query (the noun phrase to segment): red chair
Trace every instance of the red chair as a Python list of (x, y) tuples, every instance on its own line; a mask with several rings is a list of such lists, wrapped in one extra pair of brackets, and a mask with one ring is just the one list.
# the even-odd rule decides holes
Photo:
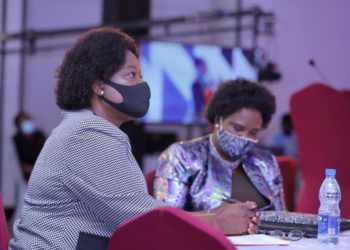
[(350, 195), (350, 135), (349, 131), (350, 125), (350, 94), (346, 91), (338, 91), (324, 84), (316, 83), (306, 87), (293, 94), (290, 100), (293, 123), (298, 139), (298, 145), (300, 156), (300, 163), (304, 184), (301, 188), (301, 191), (296, 210), (302, 212), (317, 213), (319, 205), (318, 193), (322, 182), (325, 177), (324, 170), (327, 168), (335, 168), (337, 171), (336, 177), (340, 185), (343, 199), (340, 203), (341, 213), (342, 217), (350, 218), (350, 202), (347, 200)]
[(148, 249), (157, 250), (184, 250), (188, 249), (195, 250), (232, 250), (236, 249), (224, 234), (212, 227), (181, 210), (173, 207), (161, 207), (138, 216), (126, 222), (117, 229), (112, 236), (109, 242), (108, 250), (117, 250), (121, 249), (126, 250)]
[(283, 181), (284, 196), (286, 205), (288, 211), (294, 211), (295, 209), (295, 188), (296, 174), (298, 166), (298, 162), (296, 158), (288, 156), (277, 156), (276, 159), (280, 168)]
[(146, 182), (147, 186), (148, 192), (151, 196), (153, 195), (154, 179), (156, 171), (154, 170), (152, 170), (152, 171), (148, 173), (145, 177)]
[(1, 222), (0, 229), (0, 249), (3, 250), (8, 249), (9, 240), (8, 227), (6, 219), (5, 212), (3, 204), (1, 192), (0, 194), (0, 224)]

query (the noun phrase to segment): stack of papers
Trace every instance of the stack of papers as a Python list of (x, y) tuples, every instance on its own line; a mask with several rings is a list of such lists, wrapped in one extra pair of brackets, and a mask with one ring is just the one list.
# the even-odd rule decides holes
[(289, 245), (291, 241), (285, 240), (280, 238), (262, 234), (251, 234), (253, 235), (233, 236), (229, 236), (227, 237), (230, 242), (237, 246), (245, 246), (270, 245)]

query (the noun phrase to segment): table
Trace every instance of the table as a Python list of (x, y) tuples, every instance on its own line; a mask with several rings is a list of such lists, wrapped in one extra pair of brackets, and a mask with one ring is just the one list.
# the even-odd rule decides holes
[(325, 245), (319, 243), (316, 238), (304, 238), (298, 241), (291, 241), (289, 246), (236, 246), (236, 250), (296, 250), (300, 249), (309, 250), (332, 250), (330, 249), (339, 250), (350, 250), (350, 231), (345, 231), (347, 232), (342, 232), (340, 235), (340, 239), (338, 245), (333, 246)]

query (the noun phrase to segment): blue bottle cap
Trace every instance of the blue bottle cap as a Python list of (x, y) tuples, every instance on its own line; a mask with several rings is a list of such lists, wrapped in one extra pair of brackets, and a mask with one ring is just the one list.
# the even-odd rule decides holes
[(326, 169), (325, 172), (326, 176), (335, 176), (336, 174), (336, 169)]

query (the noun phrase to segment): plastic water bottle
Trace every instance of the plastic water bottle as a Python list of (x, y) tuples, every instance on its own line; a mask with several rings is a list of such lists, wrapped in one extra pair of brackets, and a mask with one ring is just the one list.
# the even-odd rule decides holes
[(340, 215), (339, 202), (341, 198), (341, 192), (338, 183), (335, 178), (336, 173), (336, 169), (326, 169), (325, 171), (326, 177), (323, 182), (320, 189), (319, 194), (320, 205), (318, 213), (318, 233), (317, 238), (319, 242), (326, 244), (338, 244), (339, 240), (340, 222)]

